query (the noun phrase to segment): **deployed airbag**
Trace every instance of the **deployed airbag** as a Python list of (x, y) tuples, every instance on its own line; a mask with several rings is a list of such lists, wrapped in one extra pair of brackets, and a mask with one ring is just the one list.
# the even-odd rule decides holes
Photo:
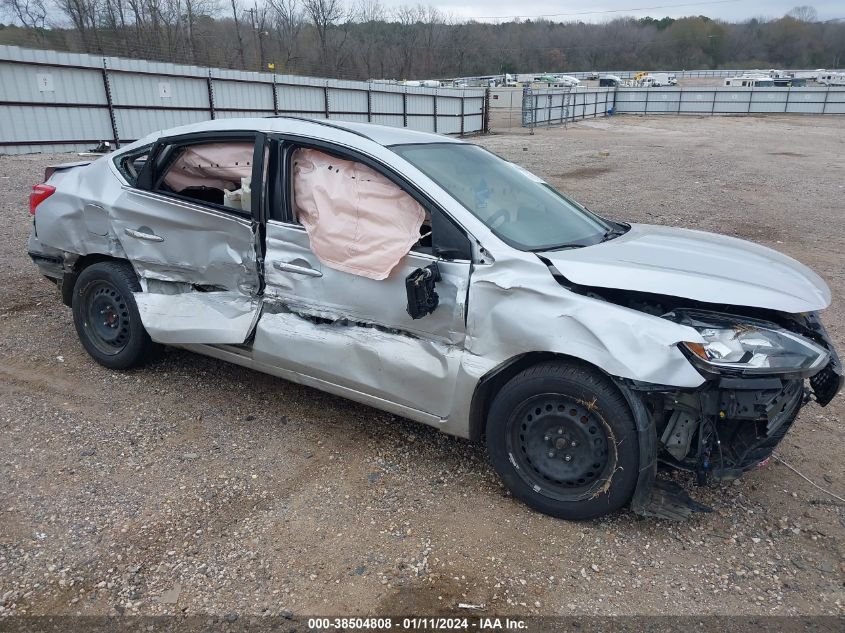
[(331, 268), (377, 280), (385, 279), (420, 238), (420, 229), (425, 217), (425, 209), (398, 186), (372, 169), (358, 162), (343, 160), (317, 150), (299, 149), (293, 155), (294, 205), (298, 220), (307, 231), (312, 250), (319, 260)]
[(163, 181), (175, 192), (180, 192), (189, 187), (204, 187), (222, 190), (226, 189), (231, 190), (239, 188), (243, 178), (251, 177), (254, 147), (254, 143), (239, 142), (235, 143), (211, 143), (187, 146), (173, 163)]

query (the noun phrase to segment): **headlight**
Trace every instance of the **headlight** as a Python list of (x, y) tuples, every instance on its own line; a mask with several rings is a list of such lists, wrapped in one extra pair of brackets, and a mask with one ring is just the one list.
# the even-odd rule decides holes
[(679, 344), (692, 362), (706, 371), (732, 374), (749, 375), (773, 374), (805, 377), (813, 375), (826, 366), (830, 355), (824, 348), (801, 336), (768, 322), (722, 314), (688, 310), (675, 310), (664, 317), (697, 330), (705, 342), (683, 342)]

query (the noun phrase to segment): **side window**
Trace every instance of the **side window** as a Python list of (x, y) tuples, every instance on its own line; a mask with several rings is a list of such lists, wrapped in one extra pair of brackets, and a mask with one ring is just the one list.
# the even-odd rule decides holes
[(131, 186), (135, 186), (140, 172), (148, 160), (151, 146), (145, 146), (129, 154), (121, 155), (115, 159), (115, 164), (122, 175)]
[(352, 246), (341, 246), (348, 252), (358, 249), (398, 249), (401, 253), (400, 258), (410, 251), (451, 259), (471, 259), (471, 245), (463, 232), (438, 209), (423, 206), (408, 192), (388, 178), (366, 164), (319, 150), (301, 147), (290, 152), (288, 182), (289, 218), (305, 227), (313, 244), (316, 238), (319, 247), (320, 236), (331, 235), (335, 248), (354, 237)]
[(215, 205), (245, 213), (251, 213), (251, 184), (255, 146), (253, 141), (233, 140), (168, 146), (159, 154), (164, 160), (158, 168), (153, 190), (167, 194), (172, 194), (196, 202)]

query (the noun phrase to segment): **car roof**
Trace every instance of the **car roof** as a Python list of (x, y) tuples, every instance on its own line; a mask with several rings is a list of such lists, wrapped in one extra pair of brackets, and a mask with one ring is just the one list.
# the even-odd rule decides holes
[(403, 144), (452, 143), (461, 143), (462, 141), (454, 137), (404, 128), (394, 127), (368, 123), (329, 120), (331, 121), (318, 120), (313, 122), (319, 124), (328, 125), (344, 129), (366, 137), (382, 145), (389, 146)]
[(454, 137), (402, 128), (374, 124), (334, 120), (323, 120), (284, 116), (274, 116), (263, 118), (233, 118), (210, 120), (157, 132), (144, 139), (147, 143), (163, 136), (173, 136), (203, 132), (253, 130), (263, 132), (273, 132), (312, 136), (325, 139), (332, 137), (332, 129), (342, 133), (350, 133), (359, 137), (363, 137), (383, 146), (408, 144), (463, 143)]

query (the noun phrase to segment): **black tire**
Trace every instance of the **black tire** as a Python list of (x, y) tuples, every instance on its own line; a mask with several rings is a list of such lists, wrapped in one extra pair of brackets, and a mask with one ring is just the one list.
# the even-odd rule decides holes
[(152, 341), (142, 324), (136, 303), (132, 293), (142, 290), (133, 270), (128, 263), (111, 261), (92, 264), (80, 273), (74, 286), (72, 301), (73, 319), (80, 341), (90, 356), (103, 366), (113, 369), (125, 369), (141, 365), (148, 360), (161, 348)]
[(608, 378), (585, 366), (546, 361), (523, 371), (509, 381), (496, 396), (489, 411), (486, 433), (488, 452), (492, 465), (513, 495), (534, 509), (551, 516), (569, 520), (586, 520), (609, 514), (625, 506), (631, 500), (638, 477), (639, 447), (635, 422), (626, 400)]

